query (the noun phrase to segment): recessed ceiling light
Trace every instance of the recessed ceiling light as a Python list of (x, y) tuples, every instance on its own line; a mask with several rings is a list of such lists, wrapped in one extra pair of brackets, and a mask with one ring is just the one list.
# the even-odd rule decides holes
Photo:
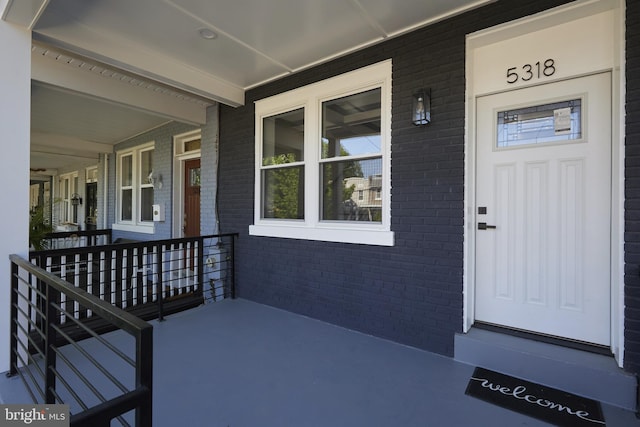
[(217, 38), (217, 34), (213, 31), (207, 28), (203, 28), (198, 31), (200, 36), (204, 39), (208, 40), (212, 40), (216, 38)]

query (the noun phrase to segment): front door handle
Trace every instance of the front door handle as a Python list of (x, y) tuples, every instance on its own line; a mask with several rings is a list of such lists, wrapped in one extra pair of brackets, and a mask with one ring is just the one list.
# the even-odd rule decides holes
[(479, 222), (478, 225), (478, 230), (496, 229), (497, 227), (494, 225), (488, 225), (487, 223), (483, 222)]

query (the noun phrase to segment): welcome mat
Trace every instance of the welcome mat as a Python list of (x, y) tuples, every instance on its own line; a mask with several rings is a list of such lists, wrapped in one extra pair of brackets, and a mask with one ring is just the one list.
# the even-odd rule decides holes
[(467, 386), (466, 394), (505, 408), (528, 415), (559, 426), (573, 427), (594, 426), (602, 427), (606, 425), (599, 402), (562, 391), (485, 369), (477, 367)]

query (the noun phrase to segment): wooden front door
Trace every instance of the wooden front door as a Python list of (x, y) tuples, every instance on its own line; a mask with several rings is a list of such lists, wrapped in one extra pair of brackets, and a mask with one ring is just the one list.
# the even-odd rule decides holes
[(200, 235), (200, 158), (185, 161), (184, 176), (184, 199), (183, 232), (184, 237), (194, 237)]

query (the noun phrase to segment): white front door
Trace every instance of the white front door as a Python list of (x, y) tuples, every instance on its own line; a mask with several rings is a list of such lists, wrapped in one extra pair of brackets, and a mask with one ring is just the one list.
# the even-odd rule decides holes
[(610, 346), (611, 108), (611, 73), (601, 73), (477, 98), (476, 231), (476, 286), (475, 319), (482, 322), (602, 345)]

